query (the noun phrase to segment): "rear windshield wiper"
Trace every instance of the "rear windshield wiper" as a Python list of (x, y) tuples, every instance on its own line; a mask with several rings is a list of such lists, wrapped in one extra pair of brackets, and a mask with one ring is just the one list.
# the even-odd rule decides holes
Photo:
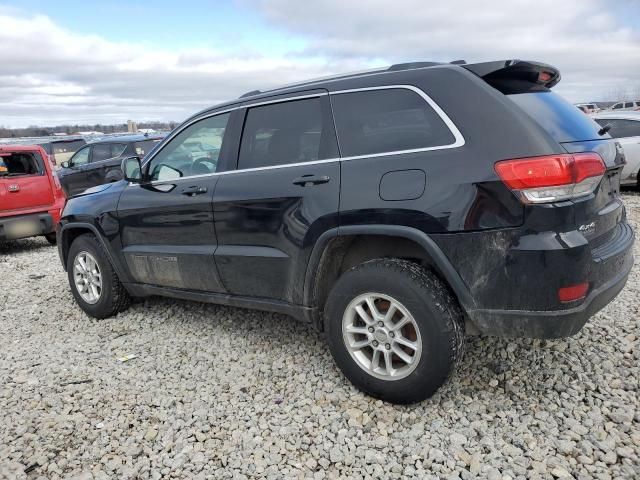
[(609, 132), (611, 130), (612, 126), (611, 124), (607, 124), (603, 126), (602, 127), (598, 132), (598, 135), (602, 136)]

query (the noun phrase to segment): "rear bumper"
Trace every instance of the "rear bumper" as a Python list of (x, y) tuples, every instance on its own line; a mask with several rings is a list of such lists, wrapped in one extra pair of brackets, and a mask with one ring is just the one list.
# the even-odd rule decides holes
[(25, 215), (20, 215), (8, 217), (0, 217), (0, 241), (4, 241), (43, 235), (54, 232), (57, 221), (49, 212)]
[[(486, 335), (507, 337), (558, 338), (574, 335), (581, 329), (591, 316), (608, 304), (623, 288), (634, 262), (633, 256), (634, 232), (624, 217), (608, 235), (604, 243), (596, 242), (590, 243), (579, 231), (526, 233), (522, 235), (518, 230), (476, 233), (462, 237), (450, 255), (456, 261), (454, 265), (469, 289), (473, 303), (461, 303), (469, 321), (469, 330)], [(586, 298), (563, 304), (558, 297), (559, 288), (586, 283), (590, 286)]]
[(484, 335), (507, 337), (547, 338), (560, 338), (574, 335), (579, 332), (589, 319), (613, 300), (624, 287), (634, 262), (630, 247), (626, 254), (621, 270), (611, 279), (592, 291), (580, 305), (569, 309), (550, 311), (502, 310), (472, 310), (467, 312), (475, 327)]

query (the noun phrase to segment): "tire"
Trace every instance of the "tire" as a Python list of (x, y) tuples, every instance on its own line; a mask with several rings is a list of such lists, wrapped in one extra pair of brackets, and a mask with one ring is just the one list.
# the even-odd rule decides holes
[(56, 239), (56, 233), (54, 232), (43, 235), (45, 238), (47, 240), (49, 244), (54, 245), (56, 245), (57, 240)]
[[(325, 307), (325, 329), (330, 350), (338, 367), (356, 387), (372, 396), (392, 403), (409, 404), (429, 398), (448, 380), (462, 357), (464, 346), (464, 327), (463, 316), (455, 299), (435, 274), (413, 263), (397, 259), (375, 259), (356, 266), (342, 275), (330, 292)], [(392, 314), (390, 319), (379, 318), (371, 324), (371, 310), (365, 296), (370, 294), (378, 314), (388, 313), (392, 304), (398, 313)], [(357, 310), (359, 304), (370, 322), (365, 322)], [(347, 343), (367, 345), (359, 349), (348, 348)], [(389, 355), (393, 376), (387, 367), (386, 355)], [(391, 329), (406, 321), (405, 326), (395, 330)], [(362, 331), (363, 326), (368, 333), (348, 333), (354, 331)], [(408, 339), (413, 348), (406, 346)], [(411, 362), (403, 361), (400, 355)]]
[[(69, 251), (67, 261), (67, 268), (68, 278), (72, 293), (79, 307), (90, 316), (99, 319), (107, 318), (127, 309), (131, 300), (129, 295), (120, 282), (110, 262), (102, 244), (93, 234), (84, 234), (74, 240)], [(74, 263), (79, 256), (83, 256), (87, 260), (87, 253), (97, 265), (100, 277), (101, 288), (96, 289), (99, 294), (94, 302), (88, 301), (79, 290), (76, 281), (76, 273), (74, 269)]]

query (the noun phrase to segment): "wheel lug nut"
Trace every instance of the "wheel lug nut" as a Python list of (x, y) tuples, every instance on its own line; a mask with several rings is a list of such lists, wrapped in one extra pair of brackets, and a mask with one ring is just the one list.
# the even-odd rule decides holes
[(368, 331), (372, 333), (374, 332), (374, 328), (373, 327), (369, 327), (368, 330)]
[(391, 346), (388, 342), (386, 345), (385, 343), (385, 348), (388, 350), (390, 350)]
[(394, 338), (395, 336), (396, 335), (392, 332), (390, 332), (389, 335), (390, 338)]
[(379, 321), (378, 324), (379, 327), (382, 327), (384, 325), (382, 321)]
[(374, 340), (373, 342), (373, 346), (376, 347), (378, 346), (378, 342)]

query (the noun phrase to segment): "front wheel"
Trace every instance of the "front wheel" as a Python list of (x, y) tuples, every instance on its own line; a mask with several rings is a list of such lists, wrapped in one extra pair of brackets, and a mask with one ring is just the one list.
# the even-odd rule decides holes
[(67, 261), (67, 270), (69, 283), (74, 297), (78, 305), (89, 315), (95, 318), (106, 318), (126, 309), (130, 303), (130, 297), (120, 282), (114, 270), (100, 241), (92, 234), (84, 234), (74, 240), (69, 251)]
[(375, 397), (394, 403), (413, 403), (430, 397), (450, 377), (462, 355), (464, 339), (463, 318), (456, 301), (436, 275), (411, 262), (397, 259), (375, 259), (357, 266), (343, 274), (330, 292), (325, 309), (325, 327), (331, 352), (339, 368), (355, 386)]

